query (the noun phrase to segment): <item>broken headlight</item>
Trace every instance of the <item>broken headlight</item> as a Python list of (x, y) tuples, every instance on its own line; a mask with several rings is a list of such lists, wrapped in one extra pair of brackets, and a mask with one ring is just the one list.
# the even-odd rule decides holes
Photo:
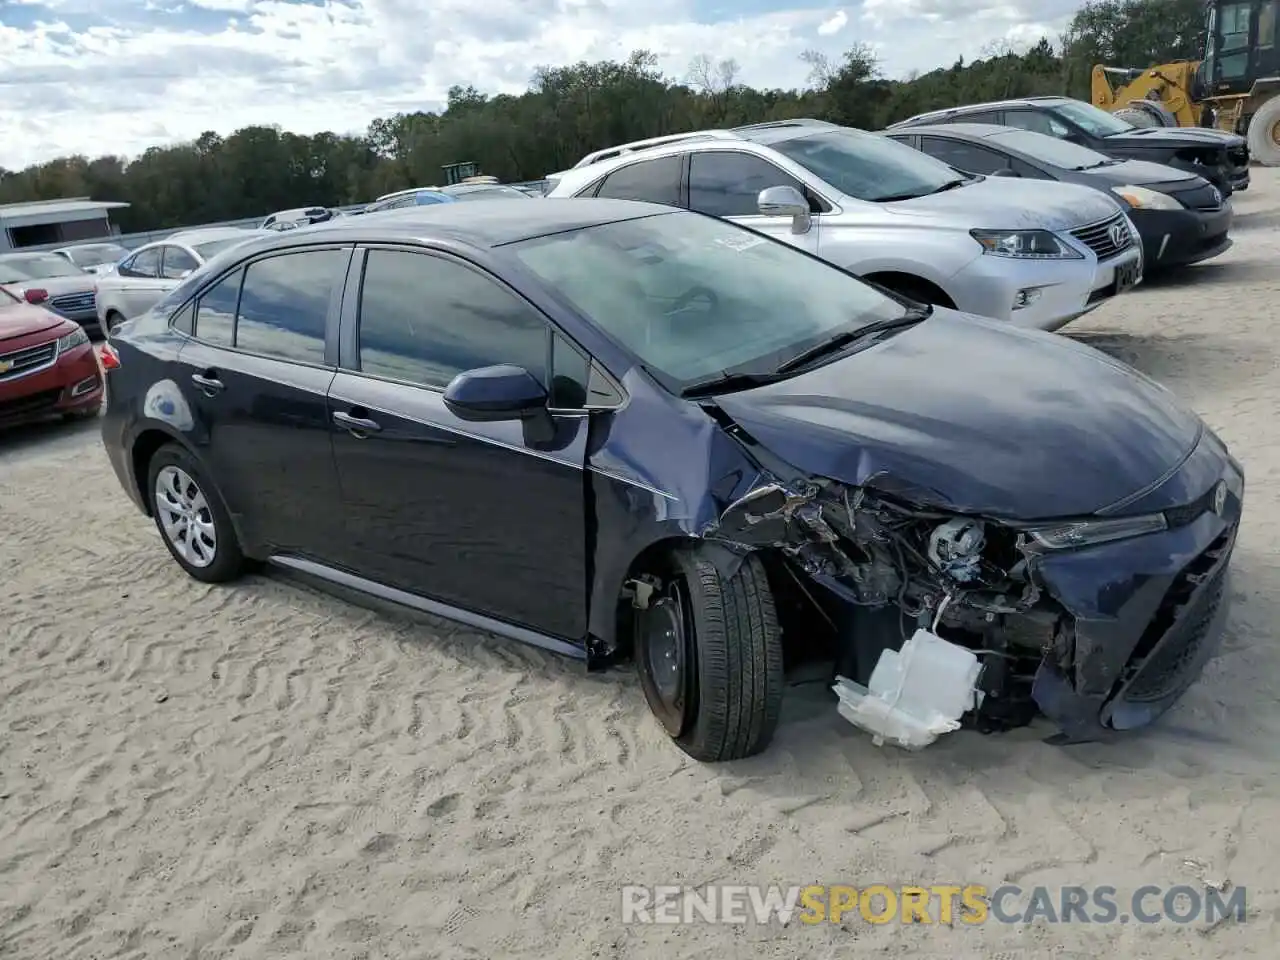
[(1023, 527), (1023, 531), (1039, 544), (1050, 549), (1069, 549), (1131, 538), (1168, 529), (1164, 514), (1157, 513), (1139, 516), (1075, 521), (1039, 527)]

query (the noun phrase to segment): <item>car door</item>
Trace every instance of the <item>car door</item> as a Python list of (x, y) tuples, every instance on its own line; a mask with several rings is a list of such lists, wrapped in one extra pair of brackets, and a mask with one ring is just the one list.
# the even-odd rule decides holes
[(792, 217), (760, 214), (758, 200), (760, 192), (773, 186), (791, 186), (810, 201), (811, 213), (820, 214), (824, 209), (822, 202), (796, 178), (764, 158), (745, 152), (716, 150), (695, 152), (690, 155), (688, 187), (689, 209), (730, 220), (816, 254), (819, 248), (819, 216), (814, 216), (810, 230), (802, 234), (792, 233)]
[(126, 319), (132, 319), (144, 312), (163, 295), (160, 278), (161, 252), (159, 247), (146, 247), (121, 263), (116, 272), (117, 278), (114, 282), (118, 304)]
[(586, 635), (588, 569), (584, 471), (589, 420), (581, 413), (582, 397), (552, 398), (554, 438), (529, 437), (522, 422), (472, 423), (456, 418), (443, 403), (443, 389), (458, 372), (501, 363), (520, 365), (546, 384), (560, 385), (565, 378), (553, 379), (554, 365), (579, 355), (539, 310), (493, 275), (449, 255), (412, 248), (374, 246), (367, 250), (357, 297), (344, 301), (341, 367), (330, 390), (334, 452), (345, 507), (347, 566), (369, 580), (577, 643)]
[(352, 250), (349, 245), (322, 245), (263, 256), (235, 268), (203, 291), (196, 300), (191, 335), (178, 356), (183, 386), (205, 438), (205, 457), (231, 512), (236, 515), (245, 538), (258, 548), (328, 561), (341, 530), (340, 505), (326, 396), (336, 370), (336, 331), (343, 281)]

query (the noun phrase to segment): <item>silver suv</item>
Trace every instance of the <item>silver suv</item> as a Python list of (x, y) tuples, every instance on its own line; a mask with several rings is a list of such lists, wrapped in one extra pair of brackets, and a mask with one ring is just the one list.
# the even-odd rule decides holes
[(656, 138), (615, 147), (589, 155), (570, 170), (551, 175), (550, 198), (594, 196), (665, 203), (733, 220), (792, 244), (910, 298), (1039, 329), (1054, 330), (1141, 281), (1142, 243), (1123, 209), (1103, 193), (1076, 185), (968, 175), (887, 137), (815, 120), (794, 120)]

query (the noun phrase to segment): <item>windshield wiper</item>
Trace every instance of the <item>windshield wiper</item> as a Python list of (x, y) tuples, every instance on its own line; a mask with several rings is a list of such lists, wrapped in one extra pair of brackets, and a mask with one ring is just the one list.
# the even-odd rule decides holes
[(719, 374), (693, 382), (681, 389), (680, 396), (686, 398), (702, 397), (720, 393), (746, 389), (765, 385), (784, 378), (777, 372), (736, 372), (724, 371)]
[(1085, 171), (1115, 165), (1124, 161), (1109, 158), (1094, 163), (1072, 168), (1076, 171)]
[(921, 193), (906, 193), (877, 197), (871, 202), (893, 202), (910, 200), (932, 195), (956, 188), (969, 182), (969, 178), (960, 178), (946, 182), (934, 189)]
[(932, 314), (933, 306), (923, 304), (909, 308), (901, 315), (876, 321), (853, 328), (840, 331), (779, 365), (776, 371), (779, 375), (790, 373), (825, 355), (834, 353), (854, 343), (876, 334), (921, 322)]

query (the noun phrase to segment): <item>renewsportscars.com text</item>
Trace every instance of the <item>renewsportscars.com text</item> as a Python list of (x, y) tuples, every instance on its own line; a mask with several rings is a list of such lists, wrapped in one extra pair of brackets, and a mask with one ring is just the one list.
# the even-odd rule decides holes
[(1245, 922), (1247, 889), (1239, 886), (1223, 891), (1210, 887), (1147, 885), (1125, 893), (1112, 886), (1033, 887), (936, 884), (921, 886), (875, 884), (863, 887), (848, 885), (767, 886), (732, 885), (682, 886), (627, 886), (621, 890), (622, 923), (659, 924), (717, 923), (732, 924), (812, 924), (848, 922), (956, 925), (1058, 923), (1113, 924), (1199, 923), (1210, 926), (1227, 919)]

